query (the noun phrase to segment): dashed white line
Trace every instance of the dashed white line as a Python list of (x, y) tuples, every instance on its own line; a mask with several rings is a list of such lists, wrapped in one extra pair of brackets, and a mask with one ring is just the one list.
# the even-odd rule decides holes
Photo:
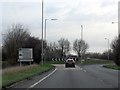
[(86, 72), (86, 70), (82, 70), (85, 72)]
[(53, 74), (57, 69), (57, 68), (49, 74), (43, 78), (39, 80), (39, 81), (30, 86), (29, 88), (33, 88), (34, 87), (41, 82)]

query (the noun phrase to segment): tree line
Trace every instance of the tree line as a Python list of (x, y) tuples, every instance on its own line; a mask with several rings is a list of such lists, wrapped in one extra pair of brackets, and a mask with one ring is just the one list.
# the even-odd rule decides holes
[(87, 53), (87, 55), (91, 58), (101, 59), (104, 60), (108, 60), (108, 52), (109, 54), (109, 60), (114, 60), (113, 53), (114, 52), (110, 49), (109, 51), (104, 51), (103, 53), (99, 53), (95, 52)]
[(107, 60), (108, 58), (108, 52), (109, 54), (109, 60), (113, 60), (114, 61), (116, 65), (120, 66), (120, 35), (114, 39), (111, 44), (111, 49), (109, 51), (105, 51), (102, 53), (88, 53), (88, 56), (92, 58), (95, 58)]
[[(5, 35), (3, 39), (4, 42), (2, 48), (2, 60), (4, 61), (8, 61), (11, 65), (15, 65), (17, 64), (19, 48), (32, 48), (33, 50), (33, 55), (34, 63), (40, 63), (41, 61), (41, 46), (42, 40), (37, 37), (31, 36), (31, 35), (28, 28), (27, 29), (24, 25), (20, 24), (16, 24), (12, 25), (9, 29), (8, 27), (8, 31)], [(68, 39), (62, 38), (61, 37), (58, 41), (58, 42), (47, 43), (44, 39), (43, 42), (44, 61), (45, 60), (52, 60), (52, 58), (65, 58), (68, 53), (69, 55), (69, 52), (72, 48), (70, 47), (70, 43)], [(84, 40), (80, 40), (76, 39), (73, 44), (73, 49), (78, 55), (79, 59), (81, 56), (82, 55), (86, 54), (87, 48), (88, 50), (88, 45)]]
[[(41, 61), (41, 46), (42, 40), (37, 37), (31, 36), (31, 35), (28, 28), (21, 24), (15, 24), (8, 28), (8, 31), (3, 38), (4, 44), (3, 42), (2, 51), (2, 60), (5, 61), (9, 62), (11, 65), (15, 65), (19, 62), (17, 62), (18, 58), (18, 52), (19, 48), (32, 48), (33, 50), (33, 56), (34, 62), (32, 63), (40, 63)], [(108, 53), (108, 51), (103, 52), (102, 54), (100, 53), (86, 53), (89, 46), (87, 42), (83, 40), (76, 39), (73, 43), (73, 47), (70, 46), (70, 44), (69, 40), (64, 38), (61, 38), (57, 41), (59, 42), (55, 42), (47, 43), (44, 39), (43, 42), (44, 60), (49, 61), (47, 60), (52, 60), (52, 58), (63, 58), (70, 54), (69, 52), (72, 48), (75, 51), (78, 56), (78, 60), (82, 60), (79, 58), (86, 58), (86, 56), (93, 58), (106, 59), (107, 59)], [(120, 36), (114, 40), (113, 41), (111, 45), (112, 49), (110, 50), (109, 51), (110, 60), (114, 60), (114, 62), (118, 65), (120, 65)]]

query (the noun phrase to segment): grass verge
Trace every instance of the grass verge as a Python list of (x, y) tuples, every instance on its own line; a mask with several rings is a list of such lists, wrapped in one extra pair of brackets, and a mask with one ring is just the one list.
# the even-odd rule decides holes
[(120, 70), (120, 66), (115, 65), (111, 64), (107, 64), (109, 65), (103, 65), (103, 67), (110, 68), (111, 69)]
[(50, 70), (54, 68), (55, 67), (50, 64), (45, 64), (43, 65), (33, 65), (25, 67), (20, 67), (13, 71), (14, 70), (9, 70), (9, 68), (7, 72), (7, 69), (4, 73), (3, 71), (2, 80), (2, 88), (4, 88), (17, 82), (25, 79), (29, 79), (34, 76), (42, 73)]
[(77, 64), (84, 65), (97, 64), (113, 64), (114, 62), (113, 61), (103, 60), (86, 60), (81, 63), (79, 60), (77, 63)]

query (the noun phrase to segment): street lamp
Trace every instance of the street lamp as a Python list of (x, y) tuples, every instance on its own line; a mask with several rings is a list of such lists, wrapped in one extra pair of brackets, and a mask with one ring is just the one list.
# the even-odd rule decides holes
[(109, 39), (107, 38), (104, 39), (108, 41), (108, 61), (109, 59)]
[(117, 23), (119, 22), (112, 22), (112, 24)]
[(118, 25), (118, 37), (120, 34), (120, 22), (112, 22), (112, 24), (117, 23)]
[[(46, 32), (47, 20), (50, 20), (48, 19), (45, 19), (45, 26), (44, 37), (45, 42), (46, 40)], [(59, 20), (57, 19), (50, 19), (51, 20)]]
[(53, 18), (50, 20), (59, 20), (54, 18)]
[[(44, 33), (44, 40), (47, 41), (46, 36), (46, 32), (47, 20), (59, 20), (57, 19), (45, 19), (45, 25), (44, 30), (45, 28)], [(46, 48), (46, 46), (43, 52), (44, 52), (44, 57), (42, 58), (45, 58)]]
[(43, 0), (42, 1), (42, 25), (41, 23), (42, 27), (41, 25), (42, 29), (42, 41), (41, 45), (42, 43), (41, 48), (41, 64), (43, 64), (43, 24), (44, 16), (43, 18), (44, 14), (43, 12), (44, 8), (44, 5)]

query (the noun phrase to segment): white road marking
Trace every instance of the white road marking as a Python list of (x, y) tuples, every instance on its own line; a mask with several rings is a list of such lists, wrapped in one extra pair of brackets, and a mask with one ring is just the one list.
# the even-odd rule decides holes
[(39, 80), (39, 81), (30, 86), (29, 88), (33, 88), (34, 87), (41, 82), (53, 74), (57, 69), (57, 68), (49, 74), (43, 78)]
[(57, 69), (58, 70), (80, 70), (80, 67), (76, 65), (75, 64), (75, 68), (71, 67), (67, 68), (66, 69), (65, 64), (53, 64)]
[(86, 70), (82, 70), (85, 72), (86, 72)]

